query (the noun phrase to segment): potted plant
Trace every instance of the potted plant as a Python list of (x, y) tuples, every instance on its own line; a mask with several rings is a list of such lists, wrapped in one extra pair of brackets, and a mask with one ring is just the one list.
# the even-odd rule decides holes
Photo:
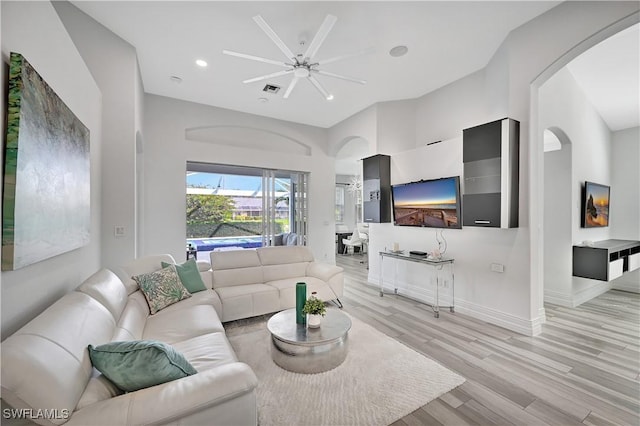
[(321, 322), (321, 318), (326, 315), (326, 307), (324, 302), (316, 297), (317, 292), (313, 292), (310, 298), (306, 300), (302, 310), (303, 313), (308, 315), (308, 319), (307, 324), (309, 328), (315, 328), (319, 327)]

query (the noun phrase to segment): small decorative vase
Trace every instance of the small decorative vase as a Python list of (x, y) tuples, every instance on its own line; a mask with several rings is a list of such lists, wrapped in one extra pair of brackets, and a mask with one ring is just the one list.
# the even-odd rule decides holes
[(307, 324), (309, 328), (319, 328), (321, 324), (322, 316), (322, 315), (313, 314), (309, 314)]

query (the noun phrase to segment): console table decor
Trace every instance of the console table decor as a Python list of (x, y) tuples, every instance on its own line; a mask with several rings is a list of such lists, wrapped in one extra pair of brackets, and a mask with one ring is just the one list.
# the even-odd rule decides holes
[[(383, 270), (384, 258), (394, 259), (397, 261), (404, 261), (413, 262), (431, 267), (436, 274), (436, 282), (434, 294), (434, 303), (432, 304), (398, 293), (397, 277), (394, 269), (394, 292), (389, 294), (393, 294), (408, 298), (424, 304), (432, 308), (435, 318), (439, 318), (440, 308), (448, 308), (453, 314), (454, 310), (454, 258), (435, 258), (419, 255), (406, 254), (404, 251), (379, 251), (380, 259), (379, 284), (380, 284), (380, 298), (385, 294), (384, 287)], [(446, 279), (445, 274), (450, 275), (451, 291), (451, 296), (450, 305), (446, 306), (440, 306), (440, 286), (445, 286)]]

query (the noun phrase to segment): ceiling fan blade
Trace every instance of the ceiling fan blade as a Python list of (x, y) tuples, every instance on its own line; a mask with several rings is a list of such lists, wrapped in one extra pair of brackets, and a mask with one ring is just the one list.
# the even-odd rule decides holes
[(257, 24), (277, 46), (285, 55), (289, 60), (295, 60), (296, 56), (284, 43), (270, 26), (266, 22), (260, 15), (257, 15), (252, 18)]
[(346, 59), (371, 53), (375, 52), (375, 48), (368, 48), (354, 53), (341, 55), (334, 57), (318, 61), (317, 62), (318, 65), (326, 65), (326, 64)]
[(271, 64), (280, 66), (289, 67), (294, 65), (290, 64), (280, 61), (273, 60), (252, 55), (236, 52), (228, 50), (223, 50), (223, 54), (257, 61)]
[(300, 77), (294, 75), (294, 76), (286, 90), (283, 96), (284, 99), (287, 99), (291, 93), (298, 82), (300, 78)]
[(366, 84), (366, 80), (358, 79), (347, 76), (337, 74), (321, 70), (314, 70), (316, 69), (312, 70), (312, 71), (317, 73), (323, 75), (336, 78), (353, 82), (361, 84)]
[(293, 69), (288, 69), (290, 70), (285, 70), (253, 78), (249, 79), (243, 81), (243, 83), (251, 83), (264, 80), (267, 79), (277, 77), (288, 74), (289, 73), (293, 71)]
[(329, 100), (333, 99), (333, 96), (329, 94), (315, 77), (309, 75), (308, 79), (316, 88), (323, 96), (325, 99)]
[(321, 26), (304, 54), (305, 59), (313, 58), (331, 30), (337, 20), (337, 17), (329, 14), (325, 18)]

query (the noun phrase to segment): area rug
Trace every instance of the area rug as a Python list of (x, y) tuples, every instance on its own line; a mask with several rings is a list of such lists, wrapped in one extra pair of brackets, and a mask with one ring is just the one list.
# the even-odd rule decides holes
[(274, 425), (388, 425), (421, 407), (436, 398), (462, 384), (465, 379), (430, 359), (378, 331), (358, 319), (351, 317), (352, 327), (349, 333), (349, 352), (343, 364), (328, 372), (307, 375), (289, 372), (275, 365), (270, 356), (270, 336), (265, 324), (260, 325), (259, 330), (228, 337), (239, 359), (251, 366), (259, 381), (257, 391), (259, 426)]

